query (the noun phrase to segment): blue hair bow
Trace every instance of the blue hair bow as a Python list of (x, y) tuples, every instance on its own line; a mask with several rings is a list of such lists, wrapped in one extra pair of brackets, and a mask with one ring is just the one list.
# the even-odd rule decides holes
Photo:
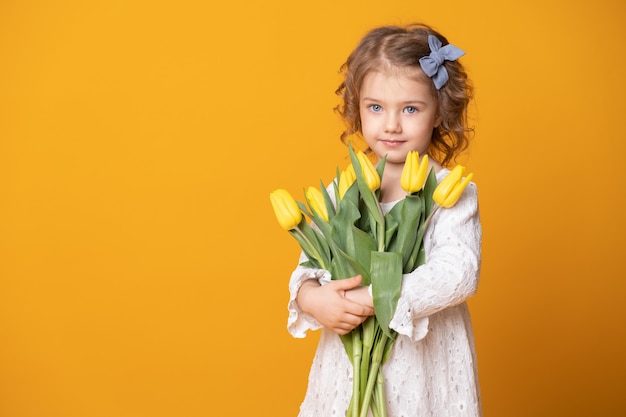
[(465, 54), (465, 52), (459, 48), (451, 44), (446, 45), (442, 47), (442, 42), (436, 37), (432, 35), (428, 35), (428, 41), (431, 52), (430, 54), (419, 59), (420, 65), (425, 74), (432, 79), (437, 90), (438, 90), (445, 85), (449, 78), (447, 71), (444, 65), (444, 61), (454, 61)]

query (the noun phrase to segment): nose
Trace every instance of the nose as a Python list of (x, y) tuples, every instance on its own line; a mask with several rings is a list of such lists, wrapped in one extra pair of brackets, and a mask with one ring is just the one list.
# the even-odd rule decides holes
[(384, 128), (386, 133), (400, 133), (402, 129), (399, 117), (395, 114), (390, 112), (391, 113), (388, 113), (386, 118)]

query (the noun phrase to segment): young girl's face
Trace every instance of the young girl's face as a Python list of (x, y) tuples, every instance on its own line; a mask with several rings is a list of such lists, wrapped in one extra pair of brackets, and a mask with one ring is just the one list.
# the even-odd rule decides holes
[(362, 134), (370, 149), (380, 158), (387, 156), (386, 164), (403, 164), (409, 151), (416, 150), (421, 155), (426, 154), (431, 140), (433, 129), (438, 123), (437, 100), (433, 97), (429, 81), (422, 81), (417, 77), (408, 77), (399, 72), (380, 72), (376, 71), (366, 74), (360, 92), (360, 113)]

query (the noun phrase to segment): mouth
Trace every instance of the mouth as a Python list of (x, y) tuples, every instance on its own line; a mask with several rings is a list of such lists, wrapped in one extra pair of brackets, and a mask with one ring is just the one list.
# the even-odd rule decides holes
[(386, 146), (391, 147), (397, 147), (403, 144), (405, 142), (401, 140), (385, 139), (381, 139), (380, 142)]

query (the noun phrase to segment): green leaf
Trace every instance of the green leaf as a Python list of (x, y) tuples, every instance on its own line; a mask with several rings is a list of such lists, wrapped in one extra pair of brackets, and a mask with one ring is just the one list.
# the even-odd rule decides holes
[(363, 280), (363, 285), (369, 285), (371, 280), (368, 266), (371, 262), (371, 253), (376, 250), (376, 242), (371, 235), (368, 234), (353, 226), (351, 238), (353, 245), (354, 261), (358, 264)]
[(353, 268), (352, 263), (348, 262), (345, 258), (344, 254), (340, 252), (339, 253), (335, 252), (335, 255), (332, 260), (330, 268), (331, 276), (333, 280), (337, 280), (349, 278), (358, 275), (358, 272)]
[[(396, 236), (396, 233), (399, 227), (398, 221), (389, 213), (385, 216), (385, 228), (386, 226), (385, 235), (385, 246), (388, 251), (393, 251), (394, 240)], [(402, 202), (398, 203), (399, 204)]]
[(329, 219), (333, 217), (336, 214), (335, 207), (329, 194), (322, 181), (320, 181), (320, 190), (324, 199), (325, 204), (328, 212), (328, 215)]
[(385, 155), (379, 162), (377, 165), (376, 169), (378, 173), (380, 178), (382, 179), (385, 165), (386, 163), (387, 155)]
[(333, 188), (334, 192), (335, 200), (338, 203), (340, 201), (339, 192), (339, 187), (340, 175), (341, 173), (339, 167), (336, 167), (336, 177), (333, 181), (334, 185)]
[(402, 279), (402, 258), (400, 254), (392, 252), (373, 252), (371, 255), (371, 265), (370, 269), (371, 275), (374, 306), (376, 313), (376, 317), (384, 333), (389, 337), (395, 337), (393, 331), (388, 327), (395, 311), (400, 294)]
[(332, 228), (332, 233), (331, 237), (342, 247), (349, 250), (347, 246), (348, 242), (348, 236), (351, 232), (354, 225), (360, 217), (361, 215), (356, 205), (350, 200), (346, 199), (342, 200), (340, 208), (335, 217), (331, 220), (330, 224)]
[[(360, 229), (375, 236), (374, 230), (376, 230), (376, 223), (370, 214), (363, 200), (359, 199), (358, 208), (361, 215), (360, 219), (356, 222), (356, 226)], [(372, 225), (375, 227), (372, 230)], [(355, 183), (355, 189), (357, 187)]]
[[(362, 251), (360, 254), (362, 258), (358, 259), (348, 253), (339, 247), (333, 242), (333, 248), (332, 248), (334, 256), (331, 263), (333, 279), (340, 279), (349, 278), (360, 274), (362, 277), (362, 281), (363, 285), (368, 285), (371, 281), (369, 270), (365, 266), (364, 261), (370, 261), (369, 253), (367, 256), (363, 256)], [(358, 255), (360, 253), (352, 252)]]
[(377, 201), (375, 193), (370, 190), (363, 175), (361, 166), (352, 147), (349, 147), (351, 161), (354, 167), (357, 179), (356, 182), (362, 198), (370, 214), (378, 224), (383, 224), (384, 220)]
[(425, 263), (425, 250), (423, 244), (420, 247), (419, 251), (418, 251), (414, 269)]
[(438, 184), (437, 182), (436, 175), (433, 168), (431, 169), (425, 183), (422, 193), (424, 201), (425, 207), (425, 216), (428, 216), (432, 210), (434, 202), (432, 198), (433, 193)]
[(411, 272), (410, 266), (414, 260), (413, 252), (417, 250), (415, 247), (418, 243), (418, 231), (424, 219), (423, 212), (424, 205), (420, 194), (407, 195), (408, 196), (393, 207), (385, 217), (387, 222), (394, 222), (398, 224), (397, 232), (393, 239), (388, 242), (387, 247), (387, 251), (401, 253), (403, 262), (403, 273)]
[(420, 238), (419, 244), (416, 244), (413, 249), (405, 263), (403, 264), (404, 266), (405, 273), (408, 273), (412, 271), (420, 265), (419, 256), (422, 249), (423, 243)]
[(302, 212), (308, 217), (312, 219), (314, 216), (314, 214), (310, 211), (308, 206), (302, 202), (298, 201), (296, 201), (296, 203)]
[(362, 275), (364, 282), (369, 282), (369, 275), (370, 255), (372, 251), (376, 249), (376, 242), (372, 236), (355, 225), (358, 221), (361, 215), (360, 211), (354, 203), (350, 200), (343, 200), (339, 209), (331, 221), (331, 228), (330, 233), (327, 237), (332, 253), (350, 264), (350, 266), (341, 266), (337, 265), (336, 269), (339, 274), (338, 278), (347, 278), (355, 275), (343, 275), (347, 273), (356, 272)]
[(291, 230), (290, 232), (299, 243), (303, 250), (309, 258), (313, 258), (319, 263), (321, 268), (327, 269), (330, 263), (331, 254), (329, 244), (319, 232), (315, 230), (308, 224), (304, 218), (297, 227), (302, 232), (301, 236), (296, 229)]
[(318, 232), (312, 229), (314, 233), (313, 234), (316, 241), (314, 244), (319, 248), (320, 253), (324, 260), (324, 264), (327, 265), (330, 263), (332, 255), (331, 254), (331, 248), (329, 244), (325, 238)]
[(338, 213), (342, 210), (345, 205), (350, 205), (355, 207), (359, 206), (360, 199), (360, 195), (358, 187), (355, 181), (346, 191), (342, 199), (337, 201), (339, 201), (336, 212)]
[(348, 356), (350, 360), (351, 363), (353, 359), (353, 344), (352, 335), (353, 334), (349, 333), (345, 335), (340, 335), (340, 338), (343, 343), (345, 349)]
[(394, 342), (397, 335), (397, 333), (394, 333), (394, 338), (389, 338), (386, 342), (386, 343), (382, 359), (382, 363), (385, 363), (389, 357), (391, 353)]
[(301, 248), (308, 258), (307, 266), (324, 269), (328, 268), (329, 264), (325, 263), (324, 259), (319, 252), (315, 250), (315, 249), (306, 238), (301, 235), (294, 229), (289, 231), (289, 232), (296, 240), (299, 244)]

